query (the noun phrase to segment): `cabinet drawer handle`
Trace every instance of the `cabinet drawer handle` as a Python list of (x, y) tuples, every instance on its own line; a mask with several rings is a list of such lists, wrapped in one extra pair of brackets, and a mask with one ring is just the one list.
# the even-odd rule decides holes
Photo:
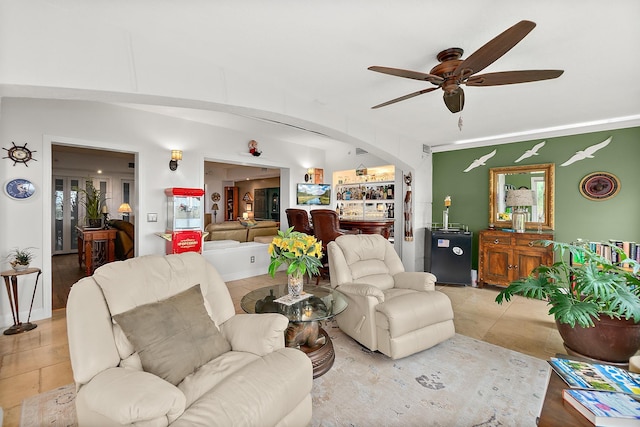
[(529, 248), (530, 247), (533, 247), (534, 246), (534, 242), (532, 241), (528, 243)]
[(494, 242), (494, 244), (499, 244), (500, 243), (499, 239), (495, 239)]
[(510, 270), (514, 267), (512, 265), (508, 265), (508, 269)]
[(518, 265), (517, 264), (512, 267), (517, 270), (518, 269)]

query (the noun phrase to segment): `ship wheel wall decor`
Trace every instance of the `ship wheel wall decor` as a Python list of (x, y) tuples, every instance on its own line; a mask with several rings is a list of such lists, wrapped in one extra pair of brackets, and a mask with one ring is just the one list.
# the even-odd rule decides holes
[(7, 151), (7, 155), (2, 158), (7, 158), (14, 161), (13, 167), (18, 163), (21, 163), (28, 167), (27, 162), (34, 160), (33, 153), (37, 151), (26, 148), (27, 144), (26, 142), (23, 146), (16, 145), (12, 140), (12, 147), (7, 149), (8, 148), (2, 148)]

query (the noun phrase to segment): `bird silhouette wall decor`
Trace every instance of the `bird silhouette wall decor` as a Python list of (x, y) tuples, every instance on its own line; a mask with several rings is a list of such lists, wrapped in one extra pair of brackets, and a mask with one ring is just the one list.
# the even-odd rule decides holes
[(538, 150), (544, 146), (546, 142), (547, 141), (542, 141), (534, 146), (531, 150), (526, 150), (516, 161), (515, 159), (515, 163), (517, 163), (527, 158), (538, 155)]
[(589, 158), (589, 159), (594, 158), (594, 153), (603, 148), (607, 146), (611, 142), (612, 138), (611, 136), (604, 141), (600, 143), (588, 147), (584, 150), (577, 151), (572, 157), (559, 166), (567, 166), (579, 161)]
[(468, 172), (473, 169), (477, 168), (477, 167), (486, 165), (486, 161), (495, 155), (498, 149), (494, 149), (491, 153), (485, 155), (479, 158), (474, 160), (463, 172)]

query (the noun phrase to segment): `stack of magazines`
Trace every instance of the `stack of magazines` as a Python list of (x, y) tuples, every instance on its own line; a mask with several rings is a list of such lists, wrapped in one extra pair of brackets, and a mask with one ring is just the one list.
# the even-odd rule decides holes
[(615, 366), (587, 362), (561, 358), (552, 358), (549, 362), (554, 370), (571, 388), (562, 391), (564, 400), (571, 405), (596, 426), (608, 427), (613, 426), (640, 426), (640, 375), (632, 373)]

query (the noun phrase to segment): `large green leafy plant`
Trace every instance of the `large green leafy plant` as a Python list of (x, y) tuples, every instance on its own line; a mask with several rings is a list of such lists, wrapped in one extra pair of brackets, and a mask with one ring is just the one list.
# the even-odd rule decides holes
[(85, 188), (76, 187), (73, 189), (79, 192), (78, 196), (79, 202), (85, 209), (85, 215), (87, 219), (101, 219), (101, 206), (106, 199), (105, 195), (97, 188), (93, 184), (92, 180), (89, 177), (86, 181)]
[[(520, 295), (531, 298), (546, 300), (551, 307), (549, 311), (559, 323), (569, 324), (572, 328), (577, 324), (583, 327), (594, 326), (594, 319), (599, 319), (601, 315), (640, 322), (640, 280), (638, 276), (640, 264), (630, 258), (616, 245), (608, 245), (616, 256), (615, 263), (584, 246), (545, 240), (539, 243), (545, 246), (552, 245), (560, 260), (549, 266), (541, 265), (534, 269), (529, 276), (512, 282), (497, 295), (496, 300), (500, 305), (504, 300), (509, 301), (513, 295)], [(575, 262), (571, 263), (567, 260), (565, 254), (570, 254)]]

